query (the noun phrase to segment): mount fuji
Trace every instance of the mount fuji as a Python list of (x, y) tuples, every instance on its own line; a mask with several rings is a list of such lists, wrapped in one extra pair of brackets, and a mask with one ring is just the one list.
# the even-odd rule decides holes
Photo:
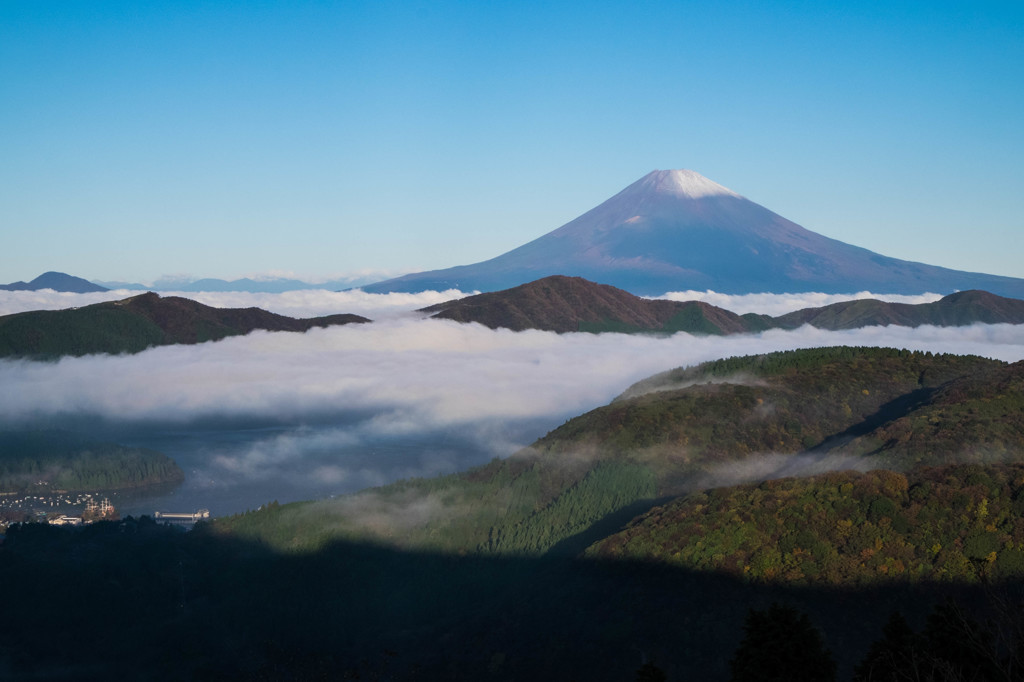
[(479, 263), (406, 275), (363, 287), (365, 291), (377, 293), (451, 289), (493, 291), (509, 288), (550, 275), (576, 276), (621, 288), (638, 295), (659, 295), (669, 291), (710, 290), (732, 294), (757, 292), (788, 293), (808, 292), (847, 293), (866, 290), (891, 294), (950, 293), (959, 290), (982, 289), (1004, 296), (1024, 298), (1024, 279), (966, 272), (892, 258), (814, 233), (692, 170), (655, 170), (609, 199), (561, 227), (507, 253)]

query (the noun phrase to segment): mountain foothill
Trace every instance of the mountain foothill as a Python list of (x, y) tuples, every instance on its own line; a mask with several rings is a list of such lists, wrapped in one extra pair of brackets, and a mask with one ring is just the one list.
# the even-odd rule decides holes
[(103, 353), (110, 354), (137, 353), (151, 347), (175, 344), (195, 344), (249, 333), (255, 330), (301, 332), (318, 327), (370, 322), (367, 318), (351, 314), (338, 314), (313, 318), (297, 319), (254, 308), (235, 309), (211, 307), (183, 297), (165, 297), (150, 292), (128, 298), (62, 310), (21, 312), (0, 317), (0, 357), (9, 356), (45, 359)]
[(854, 329), (867, 326), (962, 326), (977, 323), (1024, 324), (1024, 300), (1001, 297), (984, 291), (955, 292), (933, 303), (915, 304), (893, 303), (872, 299), (863, 299), (804, 309), (776, 317), (750, 313), (742, 315), (699, 301), (673, 301), (642, 298), (610, 285), (598, 284), (576, 277), (552, 276), (503, 291), (478, 294), (430, 306), (422, 310), (435, 318), (478, 323), (491, 328), (506, 328), (516, 331), (534, 329), (558, 332), (688, 333), (722, 335), (759, 332), (771, 329), (795, 329), (806, 324), (826, 330)]

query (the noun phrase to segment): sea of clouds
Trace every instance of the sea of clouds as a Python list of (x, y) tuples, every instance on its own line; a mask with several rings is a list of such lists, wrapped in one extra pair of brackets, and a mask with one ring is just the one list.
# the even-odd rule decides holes
[[(68, 358), (52, 363), (0, 360), (0, 426), (102, 422), (130, 428), (154, 424), (166, 432), (222, 424), (229, 430), (244, 425), (247, 437), (202, 446), (201, 456), (189, 463), (189, 476), (225, 486), (247, 482), (287, 482), (297, 490), (331, 495), (410, 476), (427, 476), (464, 469), (495, 456), (505, 457), (569, 418), (606, 403), (635, 382), (660, 371), (719, 358), (798, 348), (838, 345), (880, 346), (977, 355), (1008, 361), (1024, 360), (1024, 325), (979, 325), (951, 328), (874, 327), (838, 332), (810, 328), (723, 337), (563, 334), (535, 331), (515, 332), (425, 318), (414, 310), (459, 295), (455, 292), (375, 295), (363, 292), (306, 292), (274, 294), (192, 294), (188, 297), (225, 308), (255, 306), (298, 317), (345, 312), (361, 313), (377, 322), (290, 333), (259, 332), (206, 344), (159, 347), (135, 355)], [(0, 314), (26, 309), (71, 307), (124, 297), (116, 292), (80, 295), (45, 292), (0, 292)], [(753, 307), (747, 312), (772, 312), (820, 304), (820, 299), (761, 295), (715, 302), (728, 308), (739, 300)]]
[[(339, 291), (309, 289), (280, 293), (230, 292), (161, 292), (161, 296), (183, 296), (214, 307), (227, 308), (259, 307), (276, 313), (296, 317), (311, 317), (344, 312), (365, 315), (377, 319), (470, 295), (453, 289), (441, 292), (370, 294), (358, 289)], [(939, 294), (928, 293), (912, 296), (893, 294), (876, 294), (866, 291), (849, 294), (801, 293), (797, 294), (780, 294), (760, 293), (740, 295), (723, 294), (712, 291), (681, 291), (667, 293), (657, 298), (680, 301), (701, 301), (741, 314), (752, 312), (775, 316), (810, 307), (818, 307), (844, 301), (871, 298), (887, 301), (913, 304), (933, 302), (941, 298)], [(138, 295), (139, 291), (123, 290), (78, 294), (45, 289), (38, 291), (0, 291), (0, 316), (32, 310), (52, 310), (76, 307)]]
[[(161, 297), (180, 296), (217, 308), (240, 308), (257, 307), (279, 314), (295, 317), (313, 317), (341, 313), (354, 313), (379, 319), (465, 296), (462, 292), (451, 290), (442, 292), (430, 291), (413, 294), (400, 293), (382, 294), (369, 294), (361, 290), (335, 291), (309, 289), (277, 293), (231, 292), (160, 292)], [(37, 291), (0, 291), (0, 316), (33, 310), (58, 310), (123, 299), (141, 294), (137, 290), (119, 290), (80, 294), (45, 289)]]
[(678, 301), (699, 301), (723, 308), (738, 314), (755, 313), (776, 316), (811, 307), (821, 307), (844, 301), (875, 298), (887, 302), (913, 304), (929, 303), (939, 300), (943, 296), (932, 293), (926, 293), (918, 295), (876, 294), (866, 291), (849, 294), (806, 293), (786, 294), (757, 293), (740, 295), (723, 294), (709, 290), (702, 292), (689, 290), (667, 293), (657, 298)]

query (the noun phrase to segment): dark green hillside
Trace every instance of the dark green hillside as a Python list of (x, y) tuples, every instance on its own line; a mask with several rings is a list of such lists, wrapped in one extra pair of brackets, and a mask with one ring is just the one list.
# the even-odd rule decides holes
[(66, 355), (76, 356), (102, 352), (111, 354), (132, 353), (166, 343), (166, 337), (162, 330), (149, 319), (100, 303), (103, 307), (89, 307), (57, 311), (34, 311), (0, 317), (0, 356), (26, 356), (38, 358), (54, 358)]
[(723, 572), (749, 580), (854, 585), (883, 580), (969, 582), (1024, 578), (1024, 464), (1006, 465), (959, 465), (915, 470), (907, 474), (878, 470), (866, 473), (844, 472), (800, 479), (791, 478), (696, 493), (651, 510), (624, 529), (587, 549), (588, 557), (660, 561), (694, 570)]
[(183, 480), (184, 474), (174, 461), (158, 451), (109, 443), (94, 442), (68, 433), (51, 431), (17, 432), (0, 432), (0, 492), (41, 492), (54, 490), (75, 491), (108, 491), (160, 484), (176, 484)]
[(414, 479), (332, 500), (267, 506), (261, 510), (215, 520), (214, 528), (225, 535), (264, 542), (280, 550), (305, 552), (319, 549), (337, 538), (368, 538), (403, 547), (461, 553), (539, 555), (576, 534), (583, 533), (603, 519), (639, 501), (655, 498), (656, 480), (650, 468), (627, 462), (561, 462), (521, 454), (503, 461), (499, 460), (465, 473), (431, 479)]
[[(645, 461), (664, 472), (667, 481), (711, 464), (737, 460), (764, 453), (794, 454), (806, 451), (835, 450), (859, 433), (865, 433), (918, 411), (943, 384), (965, 376), (993, 377), (992, 370), (1004, 367), (1003, 363), (976, 357), (932, 354), (886, 349), (840, 347), (795, 351), (714, 361), (691, 368), (681, 368), (639, 382), (610, 404), (575, 418), (538, 441), (534, 447), (543, 452), (585, 447), (610, 456), (622, 454)], [(888, 441), (872, 449), (862, 448), (857, 454), (905, 454)], [(1024, 446), (1024, 436), (1020, 431), (1011, 442), (1015, 448)], [(961, 416), (964, 420), (970, 415), (968, 406)]]
[(998, 462), (1019, 460), (1024, 452), (1024, 361), (1007, 366), (996, 366), (951, 381), (941, 386), (907, 414), (885, 421), (835, 448), (835, 452), (859, 455), (885, 455), (888, 460), (896, 459), (902, 468), (919, 464), (938, 464), (958, 462)]
[(255, 308), (239, 309), (219, 309), (180, 297), (161, 297), (152, 292), (122, 300), (57, 311), (31, 311), (0, 317), (0, 357), (13, 356), (41, 359), (71, 355), (136, 353), (153, 346), (176, 344), (194, 344), (248, 333), (257, 329), (271, 331), (305, 331), (311, 328), (370, 321), (359, 316), (344, 314), (306, 319), (296, 319)]
[[(892, 467), (906, 470), (919, 463), (952, 463), (965, 448), (992, 450), (998, 440), (1004, 460), (1020, 459), (1024, 449), (1024, 430), (1017, 428), (1021, 412), (1012, 413), (1024, 393), (1015, 378), (1022, 367), (981, 358), (868, 348), (825, 348), (729, 359), (665, 373), (633, 387), (623, 398), (571, 420), (516, 455), (464, 473), (434, 479), (405, 481), (345, 498), (278, 507), (216, 522), (223, 532), (293, 550), (312, 550), (335, 538), (375, 538), (402, 546), (461, 552), (538, 555), (552, 550), (571, 553), (610, 533), (659, 499), (695, 490), (708, 475), (733, 471), (736, 463), (768, 454), (835, 454), (868, 458), (863, 468)], [(875, 443), (887, 429), (929, 413), (944, 401), (950, 414), (934, 425), (927, 440), (895, 438)]]
[(678, 368), (654, 375), (629, 387), (616, 401), (652, 392), (686, 387), (695, 384), (726, 382), (742, 383), (749, 377), (786, 380), (799, 376), (799, 381), (828, 385), (848, 380), (858, 380), (862, 372), (869, 372), (864, 378), (865, 383), (884, 383), (892, 372), (891, 378), (902, 385), (917, 383), (921, 385), (935, 386), (966, 375), (979, 368), (1003, 366), (1002, 362), (971, 356), (941, 354), (884, 348), (839, 346), (776, 352), (766, 354), (725, 358), (707, 362), (694, 366)]

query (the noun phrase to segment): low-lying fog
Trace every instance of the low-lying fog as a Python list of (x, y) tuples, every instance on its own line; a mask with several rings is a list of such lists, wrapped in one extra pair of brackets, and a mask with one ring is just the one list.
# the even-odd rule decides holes
[[(811, 328), (727, 337), (556, 334), (545, 332), (513, 332), (422, 318), (412, 310), (458, 295), (446, 293), (372, 295), (361, 292), (308, 291), (279, 294), (206, 293), (188, 297), (225, 308), (255, 306), (298, 317), (353, 311), (379, 321), (373, 324), (316, 329), (303, 334), (260, 332), (196, 346), (160, 347), (133, 356), (68, 358), (56, 363), (0, 361), (0, 427), (46, 426), (85, 430), (112, 441), (154, 447), (173, 457), (188, 474), (184, 486), (171, 496), (124, 502), (121, 511), (136, 514), (204, 507), (219, 515), (251, 509), (275, 498), (282, 502), (341, 494), (411, 476), (428, 476), (457, 471), (515, 451), (568, 419), (611, 400), (633, 382), (663, 370), (717, 358), (795, 348), (834, 345), (888, 346), (937, 352), (969, 353), (1010, 361), (1024, 360), (1024, 325), (979, 325), (957, 328), (872, 328), (834, 333)], [(0, 315), (30, 309), (70, 307), (126, 297), (130, 292), (79, 295), (48, 292), (0, 292)], [(715, 294), (714, 304), (741, 312), (779, 313), (820, 304), (823, 295), (725, 297)], [(927, 295), (908, 302), (936, 300)]]

